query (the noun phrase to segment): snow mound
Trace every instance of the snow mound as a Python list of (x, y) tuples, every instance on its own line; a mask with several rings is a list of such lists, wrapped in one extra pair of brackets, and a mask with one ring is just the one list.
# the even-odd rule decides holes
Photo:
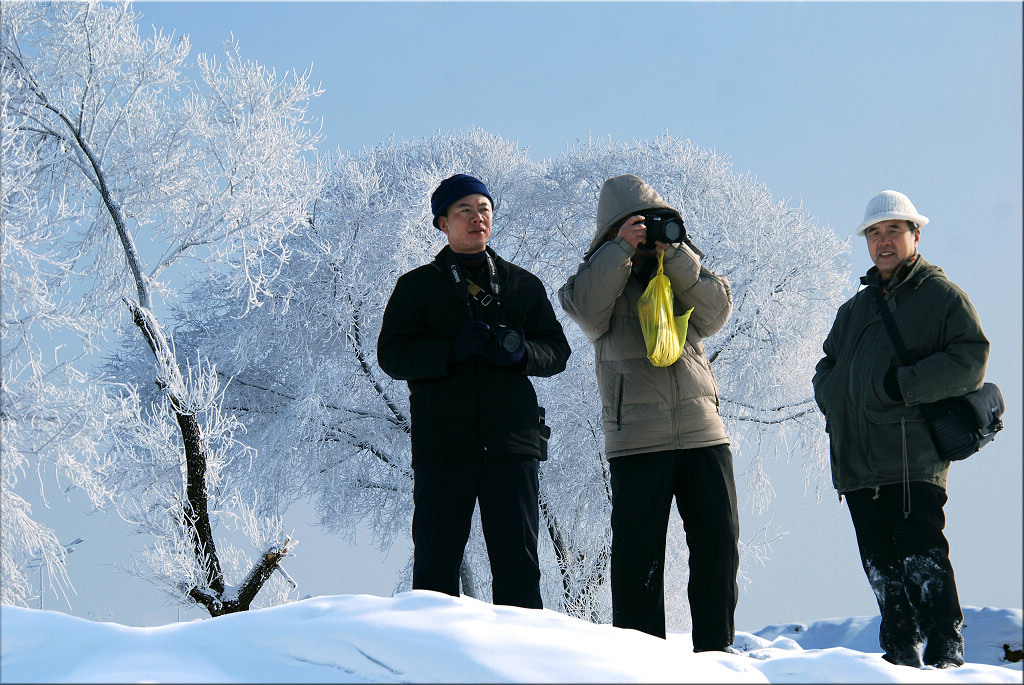
[(1021, 650), (1022, 620), (1021, 609), (965, 609), (968, 665), (945, 671), (894, 666), (882, 660), (876, 638), (878, 618), (847, 618), (767, 627), (756, 633), (738, 633), (735, 653), (692, 653), (688, 633), (673, 633), (664, 641), (638, 632), (584, 622), (550, 610), (539, 611), (500, 606), (416, 590), (389, 598), (353, 595), (314, 598), (278, 607), (153, 628), (139, 628), (89, 621), (59, 613), (6, 606), (1, 608), (0, 682), (594, 682), (937, 682), (1021, 682), (1021, 664), (1004, 661), (1003, 644)]

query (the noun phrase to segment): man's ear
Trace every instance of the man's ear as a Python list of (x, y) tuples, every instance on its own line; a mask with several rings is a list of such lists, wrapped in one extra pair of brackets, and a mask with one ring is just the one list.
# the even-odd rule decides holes
[(438, 217), (438, 227), (441, 231), (447, 235), (449, 231), (447, 227), (447, 217), (443, 215)]

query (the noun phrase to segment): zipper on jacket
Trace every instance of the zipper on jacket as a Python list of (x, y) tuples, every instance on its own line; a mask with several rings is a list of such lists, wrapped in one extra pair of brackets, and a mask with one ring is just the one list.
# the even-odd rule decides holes
[(623, 399), (624, 375), (619, 375), (619, 379), (617, 391), (616, 412), (616, 430), (621, 430), (621, 419)]
[[(678, 450), (682, 448), (682, 441), (680, 435), (682, 419), (681, 418), (682, 409), (679, 397), (679, 388), (678, 383), (679, 379), (677, 373), (679, 368), (675, 363), (669, 368), (674, 370), (668, 374), (671, 394), (671, 410), (670, 415), (672, 435), (675, 442), (674, 448)], [(718, 400), (717, 384), (714, 380), (712, 372), (712, 380), (715, 390), (716, 408)], [(708, 364), (708, 368), (710, 371), (710, 364)]]
[(910, 498), (909, 475), (909, 470), (905, 424), (906, 418), (901, 416), (902, 451), (903, 467), (903, 493), (904, 499), (903, 514), (905, 519), (909, 518), (910, 514)]

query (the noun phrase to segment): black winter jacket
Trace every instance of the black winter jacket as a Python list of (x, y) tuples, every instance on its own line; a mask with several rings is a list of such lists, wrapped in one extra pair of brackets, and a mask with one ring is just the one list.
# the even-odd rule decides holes
[(378, 363), (391, 378), (408, 381), (410, 392), (412, 462), (494, 454), (514, 454), (540, 457), (538, 407), (536, 395), (528, 376), (552, 376), (564, 370), (571, 350), (540, 280), (528, 271), (501, 259), (488, 247), (500, 288), (498, 299), (508, 326), (524, 332), (526, 349), (523, 361), (515, 367), (497, 367), (478, 355), (449, 370), (447, 360), (455, 337), (473, 318), (493, 322), (495, 304), (485, 309), (456, 285), (449, 266), (450, 247), (445, 247), (432, 262), (400, 276), (385, 311), (378, 341)]

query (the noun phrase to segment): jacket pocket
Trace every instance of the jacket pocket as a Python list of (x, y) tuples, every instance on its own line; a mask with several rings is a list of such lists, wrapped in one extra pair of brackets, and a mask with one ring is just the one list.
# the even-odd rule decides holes
[(598, 373), (601, 401), (601, 422), (604, 432), (621, 430), (624, 387), (625, 378), (622, 373), (607, 371)]
[(867, 463), (872, 472), (877, 475), (881, 474), (890, 478), (903, 479), (903, 452), (905, 439), (911, 480), (929, 473), (934, 470), (923, 465), (936, 459), (933, 443), (920, 408), (901, 406), (866, 405), (864, 415), (867, 423), (865, 441), (867, 448)]

